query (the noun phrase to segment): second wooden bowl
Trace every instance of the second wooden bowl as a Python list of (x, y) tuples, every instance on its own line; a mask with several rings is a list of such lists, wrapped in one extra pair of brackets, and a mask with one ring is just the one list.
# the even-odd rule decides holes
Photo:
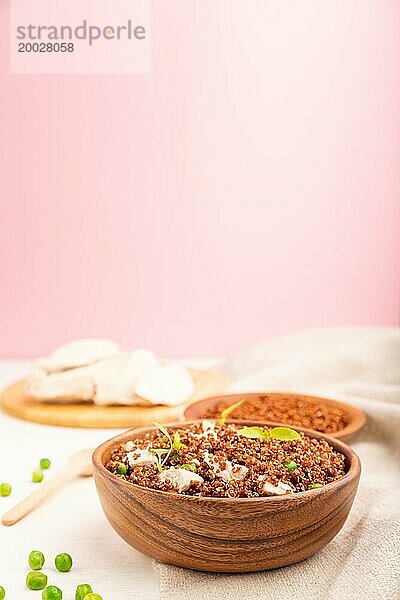
[[(105, 466), (113, 447), (118, 443), (142, 437), (155, 427), (143, 427), (133, 429), (111, 439), (96, 449), (93, 456), (94, 476), (99, 497), (105, 514), (115, 531), (130, 545), (151, 557), (165, 563), (198, 570), (216, 572), (246, 572), (276, 568), (298, 562), (314, 554), (336, 535), (346, 520), (357, 490), (360, 473), (360, 463), (358, 457), (350, 448), (340, 441), (313, 432), (310, 437), (327, 439), (334, 448), (345, 455), (347, 471), (344, 477), (321, 488), (284, 496), (257, 498), (216, 498), (191, 496), (149, 489), (122, 480), (107, 470)], [(183, 422), (166, 425), (174, 429), (184, 427)]]
[[(269, 398), (273, 399), (284, 400), (288, 398), (301, 400), (302, 404), (318, 400), (333, 408), (342, 410), (348, 417), (348, 423), (344, 428), (334, 433), (324, 434), (333, 437), (347, 440), (364, 426), (366, 422), (366, 416), (364, 412), (354, 406), (330, 399), (294, 393), (272, 392), (253, 392), (251, 393), (238, 393), (227, 395), (221, 395), (210, 397), (194, 402), (187, 407), (184, 412), (184, 419), (191, 420), (202, 419), (206, 417), (208, 411), (216, 406), (222, 399), (230, 401), (232, 404), (240, 400), (249, 400), (262, 397), (267, 404)], [(258, 420), (254, 419), (250, 421), (253, 424), (274, 422), (265, 418)], [(229, 416), (227, 420), (235, 421), (234, 417)], [(303, 428), (304, 430), (309, 432), (314, 430)]]

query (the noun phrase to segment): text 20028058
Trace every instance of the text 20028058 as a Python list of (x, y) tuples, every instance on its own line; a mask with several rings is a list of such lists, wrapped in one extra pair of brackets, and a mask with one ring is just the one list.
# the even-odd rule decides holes
[(74, 45), (72, 42), (68, 43), (64, 42), (60, 43), (47, 43), (43, 42), (39, 43), (28, 43), (22, 42), (18, 44), (18, 52), (34, 52), (39, 53), (50, 52), (59, 52), (63, 53), (70, 52), (74, 52)]

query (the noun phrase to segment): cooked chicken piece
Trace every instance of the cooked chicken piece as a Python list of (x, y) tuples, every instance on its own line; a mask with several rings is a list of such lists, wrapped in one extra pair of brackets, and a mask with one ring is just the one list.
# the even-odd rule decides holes
[(176, 486), (179, 492), (186, 491), (190, 487), (192, 483), (203, 483), (204, 479), (197, 474), (187, 470), (180, 468), (171, 467), (163, 471), (159, 474), (159, 478), (164, 482), (168, 482), (174, 486)]
[(193, 433), (192, 436), (197, 438), (199, 439), (203, 438), (207, 438), (210, 434), (215, 439), (217, 439), (217, 435), (215, 431), (216, 422), (215, 421), (203, 420), (202, 423), (202, 433)]
[(117, 356), (99, 361), (94, 367), (94, 379), (95, 391), (94, 400), (97, 405), (121, 404), (131, 405), (140, 404), (149, 404), (137, 398), (135, 392), (135, 386), (142, 376), (150, 369), (158, 364), (157, 358), (151, 351), (139, 349), (131, 353), (119, 353)]
[(92, 338), (94, 339), (89, 339), (75, 340), (57, 349), (47, 357), (41, 358), (36, 361), (36, 366), (50, 373), (56, 372), (92, 364), (102, 359), (118, 354), (119, 348), (117, 344), (109, 340)]
[(289, 485), (284, 483), (280, 481), (278, 482), (277, 486), (275, 486), (266, 480), (263, 485), (262, 491), (266, 493), (274, 494), (279, 495), (284, 495), (288, 493), (293, 493), (293, 489)]
[(248, 471), (247, 467), (238, 463), (234, 463), (228, 460), (225, 461), (225, 466), (223, 470), (219, 463), (216, 459), (214, 455), (206, 451), (203, 458), (204, 462), (212, 469), (216, 476), (222, 479), (227, 482), (234, 480), (242, 481), (245, 477)]
[(94, 395), (93, 370), (92, 365), (51, 374), (41, 369), (35, 369), (28, 378), (28, 392), (33, 396), (43, 401), (62, 400), (74, 400), (91, 401)]
[(159, 404), (173, 406), (184, 402), (191, 397), (194, 392), (194, 384), (190, 372), (183, 365), (175, 364), (176, 365), (156, 366), (148, 370), (138, 382), (136, 386), (136, 394), (140, 397), (154, 404)]
[(157, 459), (155, 454), (150, 451), (148, 447), (144, 449), (138, 449), (132, 452), (128, 452), (127, 456), (128, 462), (130, 466), (137, 466), (139, 465), (150, 466), (157, 463)]

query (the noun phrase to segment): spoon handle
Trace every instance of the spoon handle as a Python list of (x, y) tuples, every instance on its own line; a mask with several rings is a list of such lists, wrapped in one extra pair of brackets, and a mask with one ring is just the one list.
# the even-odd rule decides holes
[(41, 504), (46, 498), (59, 489), (65, 484), (79, 475), (77, 470), (70, 467), (66, 467), (58, 474), (54, 476), (40, 485), (37, 490), (32, 493), (3, 515), (2, 519), (2, 523), (7, 526), (15, 524)]

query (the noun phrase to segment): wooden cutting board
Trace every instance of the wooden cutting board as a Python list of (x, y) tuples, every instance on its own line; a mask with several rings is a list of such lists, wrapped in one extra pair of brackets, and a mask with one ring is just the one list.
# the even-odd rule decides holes
[(154, 420), (166, 422), (179, 419), (188, 405), (197, 400), (220, 393), (227, 387), (230, 382), (228, 376), (221, 372), (209, 370), (205, 371), (190, 369), (195, 385), (195, 391), (190, 400), (183, 404), (174, 407), (158, 406), (145, 407), (141, 406), (96, 406), (90, 402), (58, 403), (42, 402), (28, 395), (25, 380), (18, 381), (5, 389), (0, 398), (0, 405), (5, 412), (21, 419), (44, 424), (59, 426), (91, 428), (127, 428), (139, 425), (147, 424)]

